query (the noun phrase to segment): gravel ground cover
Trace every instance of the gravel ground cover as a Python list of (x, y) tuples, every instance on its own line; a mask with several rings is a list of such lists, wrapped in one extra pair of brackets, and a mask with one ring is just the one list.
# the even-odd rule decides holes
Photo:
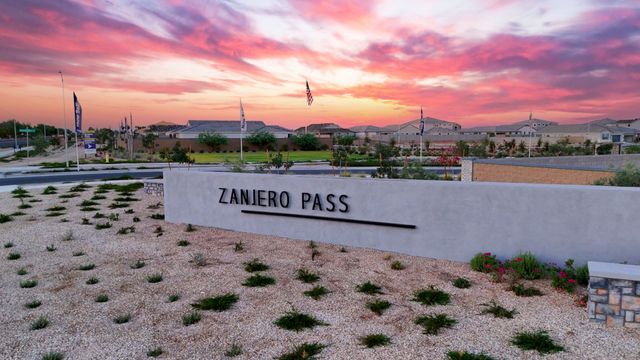
[[(236, 354), (235, 359), (274, 359), (305, 343), (323, 344), (318, 359), (445, 359), (449, 350), (483, 353), (497, 359), (640, 359), (640, 332), (629, 329), (608, 329), (588, 321), (586, 310), (575, 305), (575, 297), (552, 289), (548, 280), (527, 281), (543, 291), (545, 296), (524, 298), (506, 290), (507, 284), (493, 283), (488, 275), (472, 271), (466, 263), (438, 260), (333, 245), (199, 227), (187, 233), (185, 224), (173, 224), (150, 218), (151, 214), (163, 213), (162, 207), (148, 209), (162, 200), (136, 191), (128, 208), (108, 208), (119, 195), (111, 189), (96, 206), (105, 218), (93, 218), (96, 211), (81, 211), (80, 203), (93, 197), (96, 185), (72, 198), (60, 199), (70, 188), (58, 187), (57, 194), (41, 195), (42, 190), (29, 191), (38, 201), (11, 221), (0, 224), (0, 243), (13, 246), (0, 248), (0, 359), (40, 359), (47, 353), (60, 352), (68, 359), (147, 359), (149, 354), (168, 359), (223, 359)], [(566, 351), (546, 355), (521, 350), (510, 343), (516, 332), (544, 330)], [(294, 332), (277, 326), (275, 320), (292, 313), (308, 314), (323, 324)], [(427, 335), (415, 321), (420, 316), (443, 314), (456, 321), (451, 327), (441, 329), (437, 335)], [(450, 294), (450, 304), (426, 306), (412, 300), (416, 291), (431, 286)], [(518, 310), (511, 320), (482, 314), (483, 305), (494, 300), (505, 308)], [(0, 196), (0, 214), (16, 213), (20, 200), (4, 192)], [(390, 338), (391, 344), (367, 349), (360, 339), (371, 334), (384, 334)], [(249, 277), (257, 275), (275, 278), (275, 284), (262, 287), (242, 286)], [(367, 281), (381, 287), (382, 294), (369, 295), (355, 289)], [(368, 308), (367, 304), (380, 300), (392, 304), (379, 315)], [(298, 280), (298, 270), (303, 268), (320, 276), (313, 282)], [(329, 292), (315, 299), (302, 293), (319, 285)], [(244, 267), (255, 259), (270, 268), (249, 273)], [(207, 297), (215, 310), (197, 310), (191, 305)], [(201, 320), (186, 326), (182, 317), (195, 311), (201, 315)], [(461, 276), (471, 281), (470, 288), (456, 288), (452, 282)], [(47, 207), (66, 206), (62, 215), (48, 216)], [(44, 328), (32, 330), (32, 325), (43, 316), (48, 322)], [(38, 285), (26, 289), (19, 285), (24, 280), (36, 280)], [(109, 221), (112, 226), (98, 231), (94, 225)], [(9, 253), (20, 253), (19, 259), (8, 260)], [(40, 305), (29, 309), (25, 304), (40, 301)], [(149, 282), (152, 276), (161, 275), (161, 281)], [(391, 267), (398, 260), (404, 267)], [(110, 214), (117, 214), (117, 220), (109, 220)], [(56, 251), (46, 250), (52, 244)]]

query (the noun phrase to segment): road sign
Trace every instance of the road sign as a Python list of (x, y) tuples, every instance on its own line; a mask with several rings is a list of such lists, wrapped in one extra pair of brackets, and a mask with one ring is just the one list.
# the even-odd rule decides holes
[(35, 133), (36, 131), (35, 129), (23, 128), (24, 129), (19, 129), (19, 132), (24, 133)]
[(95, 133), (92, 131), (88, 131), (84, 133), (84, 151), (85, 155), (90, 154), (96, 154), (96, 140)]

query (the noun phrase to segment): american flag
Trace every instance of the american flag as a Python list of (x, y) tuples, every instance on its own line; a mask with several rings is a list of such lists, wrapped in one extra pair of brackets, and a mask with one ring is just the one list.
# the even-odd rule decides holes
[(309, 86), (308, 81), (306, 81), (306, 88), (307, 102), (309, 106), (311, 105), (313, 101), (313, 97)]

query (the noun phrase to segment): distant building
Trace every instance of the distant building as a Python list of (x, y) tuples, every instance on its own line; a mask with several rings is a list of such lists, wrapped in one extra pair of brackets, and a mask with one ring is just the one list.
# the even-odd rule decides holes
[(636, 119), (617, 120), (615, 124), (619, 127), (624, 127), (636, 129), (640, 130), (640, 118), (634, 118)]
[(386, 132), (386, 130), (380, 127), (371, 125), (364, 125), (360, 126), (354, 126), (349, 129), (359, 138), (365, 139), (365, 137), (372, 138), (377, 138), (382, 132)]
[(561, 140), (565, 139), (572, 143), (580, 143), (589, 140), (594, 143), (612, 143), (612, 131), (610, 127), (601, 125), (588, 123), (589, 124), (578, 124), (556, 125), (547, 126), (539, 132), (543, 140), (551, 143), (555, 143)]
[[(230, 139), (239, 139), (241, 136), (239, 120), (188, 120), (187, 126), (170, 132), (171, 137), (179, 139), (197, 139), (200, 133), (211, 133), (215, 132), (224, 136)], [(292, 133), (292, 131), (276, 125), (267, 125), (262, 121), (255, 121), (247, 120), (247, 131), (246, 135), (253, 133), (262, 131), (272, 133), (277, 139), (288, 138)]]
[(316, 124), (310, 124), (304, 127), (300, 127), (294, 131), (301, 134), (308, 133), (314, 134), (316, 137), (323, 138), (335, 138), (336, 136), (347, 135), (352, 135), (355, 133), (349, 129), (343, 128), (338, 125), (334, 123), (320, 123)]

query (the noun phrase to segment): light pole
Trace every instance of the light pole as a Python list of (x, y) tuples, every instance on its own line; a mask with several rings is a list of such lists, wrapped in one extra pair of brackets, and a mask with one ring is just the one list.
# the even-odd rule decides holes
[(17, 134), (16, 123), (16, 119), (14, 119), (14, 140), (15, 140), (14, 155), (18, 150)]
[(67, 140), (67, 128), (66, 113), (66, 109), (65, 107), (66, 105), (64, 89), (64, 83), (63, 74), (61, 70), (59, 72), (61, 78), (62, 94), (63, 111), (64, 125), (64, 136), (65, 154), (65, 158), (66, 168), (70, 167), (69, 166), (68, 151), (67, 152), (68, 147)]

